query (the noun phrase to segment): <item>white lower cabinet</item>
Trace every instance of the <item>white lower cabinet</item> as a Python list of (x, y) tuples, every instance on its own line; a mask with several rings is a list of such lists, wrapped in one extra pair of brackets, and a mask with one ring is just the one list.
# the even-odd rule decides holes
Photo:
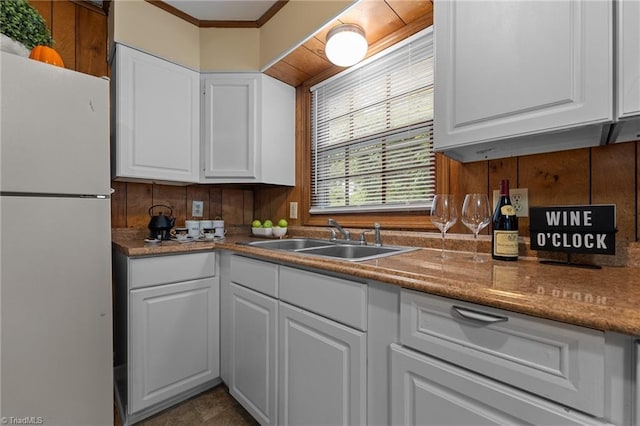
[(279, 425), (353, 425), (366, 424), (366, 334), (362, 332), (280, 301), (279, 386)]
[(231, 328), (229, 347), (230, 378), (229, 391), (249, 412), (256, 419), (263, 425), (277, 425), (277, 385), (276, 381), (277, 361), (277, 328), (278, 300), (236, 284), (230, 283), (230, 317), (227, 325)]
[(211, 252), (200, 253), (133, 258), (114, 252), (115, 304), (116, 309), (114, 332), (116, 399), (125, 425), (135, 423), (206, 389), (220, 383), (219, 294), (219, 278), (216, 274), (216, 254)]
[(605, 412), (605, 339), (604, 332), (491, 308), (403, 289), (401, 293), (401, 344), (511, 385), (597, 417), (602, 417)]
[(394, 344), (391, 347), (391, 425), (431, 425), (435, 426), (456, 425), (562, 425), (600, 425), (604, 424), (594, 419), (552, 403), (440, 360)]
[(373, 281), (361, 282), (358, 278), (311, 271), (228, 253), (221, 254), (223, 331), (222, 372), (232, 394), (261, 424), (276, 425), (490, 425), (592, 425), (639, 426), (640, 345), (632, 336), (600, 331), (437, 296)]
[(400, 343), (391, 344), (391, 424), (456, 425), (493, 424), (586, 425), (631, 425), (632, 385), (636, 381), (632, 373), (633, 346), (631, 337), (529, 316), (508, 311), (437, 296), (402, 288), (400, 298)]
[(223, 375), (231, 393), (252, 416), (263, 425), (355, 425), (367, 423), (367, 391), (366, 284), (287, 267), (237, 255), (223, 254), (221, 263), (224, 272), (228, 268), (228, 278), (223, 277), (222, 321), (224, 338), (222, 347)]
[(218, 362), (217, 325), (218, 287), (216, 278), (203, 279), (135, 290), (131, 292), (130, 301), (131, 335), (130, 359), (131, 383), (130, 408), (132, 412), (136, 412), (175, 396), (196, 386), (207, 382), (219, 376)]

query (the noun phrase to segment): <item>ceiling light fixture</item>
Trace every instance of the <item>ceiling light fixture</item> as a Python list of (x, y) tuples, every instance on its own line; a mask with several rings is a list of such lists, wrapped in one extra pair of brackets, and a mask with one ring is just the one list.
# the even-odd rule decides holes
[(325, 48), (325, 53), (327, 57), (333, 64), (344, 67), (351, 66), (361, 61), (365, 56), (367, 52), (368, 46), (364, 30), (359, 26), (355, 24), (341, 24), (331, 29), (328, 33)]

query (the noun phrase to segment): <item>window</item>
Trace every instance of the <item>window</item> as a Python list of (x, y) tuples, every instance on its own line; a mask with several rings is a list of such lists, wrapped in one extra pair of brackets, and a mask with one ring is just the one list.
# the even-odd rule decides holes
[(415, 210), (428, 208), (435, 190), (435, 157), (432, 150), (433, 118), (433, 63), (432, 30), (428, 28), (406, 40), (311, 88), (312, 104), (312, 148), (311, 213), (355, 212), (401, 210)]

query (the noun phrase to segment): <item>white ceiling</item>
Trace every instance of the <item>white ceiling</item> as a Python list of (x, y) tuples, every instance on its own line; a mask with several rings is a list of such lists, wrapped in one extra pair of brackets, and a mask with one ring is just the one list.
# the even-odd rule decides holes
[(222, 21), (256, 21), (266, 13), (276, 2), (276, 0), (165, 0), (164, 2), (199, 20)]

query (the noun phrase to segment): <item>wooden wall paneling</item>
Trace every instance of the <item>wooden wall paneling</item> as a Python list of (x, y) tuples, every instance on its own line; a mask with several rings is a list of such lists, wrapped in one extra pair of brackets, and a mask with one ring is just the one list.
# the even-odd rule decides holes
[(109, 76), (109, 71), (107, 60), (107, 18), (106, 16), (83, 7), (76, 7), (77, 26), (76, 35), (76, 70), (85, 73), (97, 76)]
[(294, 74), (300, 74), (300, 77), (307, 77), (302, 80), (303, 81), (314, 75), (318, 74), (331, 65), (324, 55), (324, 43), (322, 43), (317, 39), (312, 37), (304, 43), (302, 47), (294, 50), (284, 58), (284, 62), (291, 66), (296, 70), (306, 70), (304, 71), (298, 71)]
[(221, 217), (224, 219), (223, 213), (222, 202), (222, 189), (219, 187), (209, 186), (209, 213), (210, 219), (214, 219), (217, 217)]
[(51, 29), (54, 42), (53, 46), (61, 56), (66, 68), (76, 70), (76, 11), (77, 5), (69, 1), (52, 1), (52, 16)]
[[(175, 223), (179, 225), (184, 223), (187, 219), (186, 196), (186, 188), (182, 186), (162, 185), (154, 184), (152, 187), (153, 205), (161, 204), (171, 207), (173, 211), (173, 215), (176, 219)], [(152, 213), (156, 216), (160, 212), (168, 216), (169, 212), (165, 209), (160, 207), (154, 209)]]
[(636, 195), (635, 193), (636, 201), (636, 229), (635, 227), (636, 235), (636, 241), (640, 241), (640, 140), (635, 143), (636, 149), (635, 155), (636, 157), (636, 170), (637, 172), (635, 184), (636, 186)]
[(126, 205), (127, 227), (132, 228), (147, 228), (150, 218), (147, 210), (153, 205), (153, 200), (152, 185), (140, 183), (126, 183)]
[(446, 194), (450, 193), (450, 178), (449, 180), (451, 163), (452, 160), (447, 157), (441, 153), (435, 153), (436, 170), (435, 168), (436, 176), (436, 194)]
[(405, 23), (409, 23), (425, 15), (433, 15), (433, 6), (432, 1), (426, 0), (415, 0), (411, 1), (401, 0), (386, 0), (386, 3), (389, 4), (398, 15)]
[(254, 197), (253, 219), (261, 220), (261, 222), (269, 218), (271, 210), (271, 206), (269, 204), (270, 197), (268, 188), (261, 188), (255, 192)]
[(296, 93), (296, 152), (295, 156), (296, 160), (296, 185), (290, 195), (290, 201), (294, 201), (298, 202), (298, 219), (291, 224), (302, 225), (309, 224), (310, 192), (311, 150), (311, 96), (308, 86), (304, 85), (297, 88)]
[(616, 235), (616, 243), (627, 243), (636, 240), (637, 196), (637, 191), (635, 179), (636, 169), (636, 142), (615, 144), (609, 146), (592, 148), (591, 171), (591, 200), (593, 204), (616, 204), (616, 217), (618, 231)]
[(589, 148), (519, 157), (519, 174), (518, 181), (520, 187), (528, 188), (529, 206), (544, 206), (582, 204), (588, 204), (590, 199), (590, 191)]
[(28, 0), (29, 4), (35, 8), (40, 14), (43, 18), (47, 24), (48, 27), (51, 31), (52, 15), (52, 6), (53, 0)]
[(358, 3), (356, 7), (352, 7), (342, 14), (339, 19), (341, 23), (351, 23), (359, 25), (364, 29), (369, 45), (373, 44), (379, 40), (405, 26), (405, 24), (389, 5), (383, 1), (363, 1)]
[(272, 66), (264, 73), (276, 79), (286, 83), (294, 87), (298, 86), (304, 81), (311, 77), (303, 71), (297, 69), (291, 65), (287, 63), (286, 58)]
[[(462, 233), (473, 234), (461, 221), (462, 209), (464, 198), (467, 193), (483, 193), (488, 194), (488, 161), (482, 161), (467, 163), (463, 164), (452, 160), (450, 163), (450, 193), (455, 195), (458, 202), (459, 214), (459, 221), (450, 230), (451, 233)], [(484, 234), (489, 234), (489, 226), (479, 233)]]
[(512, 189), (518, 186), (518, 161), (516, 157), (509, 158), (493, 160), (489, 161), (488, 166), (489, 178), (488, 182), (489, 186), (489, 196), (491, 196), (494, 189), (499, 189), (501, 180), (504, 179), (508, 179)]
[(111, 181), (111, 187), (116, 191), (111, 196), (110, 200), (111, 210), (111, 228), (123, 228), (127, 227), (127, 214), (126, 209), (127, 185), (123, 182)]
[[(187, 216), (189, 219), (202, 220), (213, 219), (210, 214), (209, 190), (206, 186), (198, 185), (192, 185), (186, 187), (186, 202)], [(196, 218), (192, 216), (192, 209), (193, 201), (203, 201), (203, 216)]]
[(295, 177), (295, 186), (288, 192), (287, 207), (289, 202), (298, 202), (298, 219), (290, 219), (287, 211), (287, 219), (291, 225), (301, 225), (305, 224), (304, 220), (309, 217), (308, 211), (309, 207), (310, 185), (309, 175), (311, 168), (310, 128), (309, 124), (311, 120), (310, 109), (310, 103), (308, 100), (311, 96), (307, 86), (299, 86), (296, 91), (296, 127), (295, 132), (296, 136), (295, 153), (296, 162)]
[(244, 218), (244, 192), (240, 189), (226, 188), (222, 190), (222, 217), (225, 221), (225, 224), (236, 225), (242, 225)]
[(281, 219), (288, 219), (288, 207), (287, 198), (288, 188), (283, 187), (281, 188), (273, 188), (271, 192), (271, 198), (270, 202), (271, 208), (271, 215), (270, 217), (274, 222), (275, 225)]
[(250, 224), (253, 220), (254, 210), (254, 192), (251, 190), (243, 190), (243, 203), (244, 207), (243, 212), (243, 221), (242, 223), (246, 225)]

